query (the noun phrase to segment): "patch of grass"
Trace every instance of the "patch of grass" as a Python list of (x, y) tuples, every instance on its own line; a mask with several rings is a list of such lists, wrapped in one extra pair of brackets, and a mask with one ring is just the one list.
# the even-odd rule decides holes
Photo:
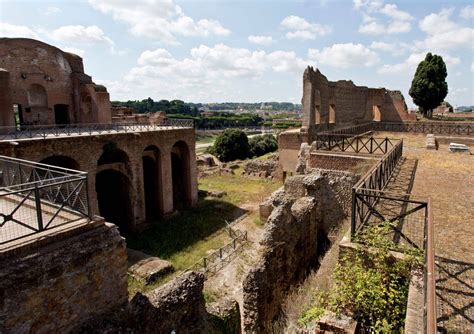
[(126, 236), (128, 247), (139, 250), (151, 255), (159, 257), (163, 259), (171, 261), (176, 270), (183, 270), (193, 264), (206, 255), (209, 250), (216, 249), (225, 244), (230, 239), (223, 229), (226, 225), (225, 220), (231, 221), (245, 212), (232, 204), (224, 201), (205, 199), (200, 201), (197, 207), (189, 210), (185, 210), (167, 220), (159, 221), (155, 223), (153, 228), (144, 233), (133, 233)]
[(241, 204), (245, 202), (256, 202), (258, 203), (271, 193), (276, 190), (281, 186), (278, 182), (265, 179), (255, 179), (245, 178), (235, 175), (226, 174), (226, 175), (215, 176), (203, 178), (199, 180), (199, 188), (203, 190), (223, 190), (227, 192), (227, 195), (222, 198), (224, 200), (235, 205)]
[(263, 223), (259, 217), (258, 217), (254, 219), (254, 222), (256, 225), (262, 227), (260, 226), (264, 226), (264, 221)]

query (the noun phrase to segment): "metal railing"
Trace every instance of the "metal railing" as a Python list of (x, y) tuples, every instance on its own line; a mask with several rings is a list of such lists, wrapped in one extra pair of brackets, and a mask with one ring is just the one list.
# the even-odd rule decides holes
[(33, 138), (63, 137), (66, 136), (91, 135), (103, 134), (137, 132), (162, 130), (168, 128), (172, 129), (179, 128), (194, 128), (193, 120), (189, 119), (179, 119), (167, 118), (155, 124), (129, 123), (92, 123), (78, 124), (56, 125), (28, 125), (4, 127), (0, 127), (0, 140), (28, 139)]
[(242, 232), (242, 231), (228, 227), (227, 226), (227, 230), (232, 240), (228, 243), (212, 253), (202, 258), (197, 262), (182, 272), (194, 271), (197, 272), (201, 272), (206, 276), (214, 274), (231, 260), (233, 254), (235, 254), (247, 241), (247, 231)]
[(365, 123), (337, 128), (336, 128), (332, 130), (322, 132), (321, 134), (333, 134), (354, 135), (360, 135), (369, 132), (373, 130), (372, 122), (367, 122), (369, 123)]
[(357, 136), (341, 134), (318, 134), (315, 141), (317, 150), (337, 151), (344, 152), (375, 154), (385, 154), (394, 146), (395, 140), (387, 138), (378, 138), (355, 135)]
[(474, 123), (461, 122), (442, 122), (432, 121), (430, 122), (372, 122), (373, 130), (376, 131), (399, 132), (426, 133), (448, 135), (474, 135)]
[(0, 244), (15, 240), (69, 223), (85, 217), (91, 217), (90, 207), (88, 202), (87, 173), (8, 157), (0, 156)]

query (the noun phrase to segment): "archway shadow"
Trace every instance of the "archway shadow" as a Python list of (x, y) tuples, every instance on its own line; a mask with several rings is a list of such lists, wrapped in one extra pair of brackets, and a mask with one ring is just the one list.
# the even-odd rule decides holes
[(168, 218), (163, 218), (153, 222), (153, 228), (140, 233), (132, 232), (124, 234), (127, 241), (127, 247), (134, 249), (139, 250), (151, 255), (166, 259), (170, 258), (174, 254), (187, 248), (199, 241), (209, 237), (216, 232), (226, 227), (226, 222), (232, 221), (248, 212), (228, 202), (221, 200), (205, 198), (200, 198), (197, 207), (183, 210)]

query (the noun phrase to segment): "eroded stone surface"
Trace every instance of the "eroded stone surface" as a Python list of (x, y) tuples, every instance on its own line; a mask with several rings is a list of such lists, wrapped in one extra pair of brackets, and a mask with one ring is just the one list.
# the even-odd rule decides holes
[(171, 263), (162, 259), (155, 257), (149, 255), (132, 249), (128, 249), (128, 261), (130, 265), (128, 272), (131, 276), (140, 281), (146, 284), (151, 284), (159, 278), (175, 270), (174, 269)]

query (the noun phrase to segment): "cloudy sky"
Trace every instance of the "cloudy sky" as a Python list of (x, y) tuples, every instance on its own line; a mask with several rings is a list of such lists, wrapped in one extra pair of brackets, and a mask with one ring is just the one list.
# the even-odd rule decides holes
[(455, 105), (474, 105), (474, 2), (470, 0), (455, 1), (407, 0), (403, 1), (379, 0), (302, 0), (298, 1), (282, 0), (253, 1), (249, 0), (180, 1), (176, 0), (88, 0), (82, 1), (0, 0), (0, 37), (27, 37), (41, 40), (83, 57), (86, 71), (97, 82), (107, 86), (113, 100), (139, 99), (150, 97), (157, 99), (181, 99), (194, 102), (240, 101), (244, 102), (275, 101), (299, 102), (301, 98), (301, 79), (305, 66), (311, 65), (320, 69), (330, 80), (351, 79), (358, 85), (401, 90), (412, 107), (408, 91), (416, 66), (428, 51), (442, 55), (447, 65), (449, 92), (446, 100)]

